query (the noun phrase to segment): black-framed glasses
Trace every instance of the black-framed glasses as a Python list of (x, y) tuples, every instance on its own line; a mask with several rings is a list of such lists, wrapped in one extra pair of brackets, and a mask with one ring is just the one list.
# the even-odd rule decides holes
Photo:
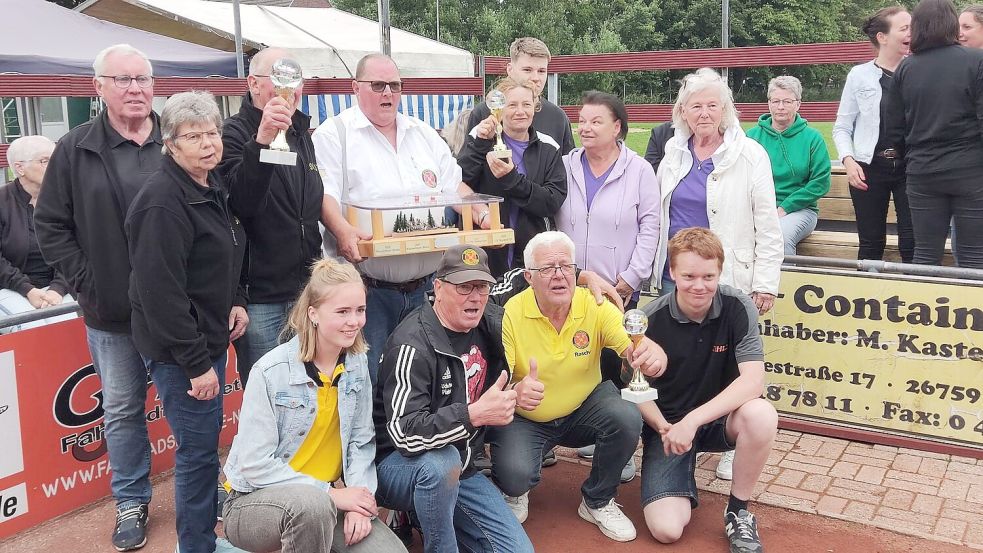
[(203, 139), (207, 138), (211, 141), (217, 141), (221, 139), (221, 131), (216, 128), (216, 129), (204, 132), (191, 132), (180, 135), (174, 137), (175, 140), (180, 139), (192, 145), (200, 145)]
[(480, 296), (486, 296), (490, 294), (491, 284), (487, 282), (468, 282), (460, 284), (454, 284), (446, 281), (441, 281), (454, 287), (458, 294), (466, 297), (476, 290)]
[(569, 264), (565, 264), (534, 268), (528, 268), (526, 269), (532, 272), (536, 272), (543, 278), (553, 278), (559, 272), (566, 276), (570, 276), (575, 273), (577, 266), (574, 262)]
[(128, 88), (134, 80), (140, 88), (147, 88), (153, 85), (154, 78), (149, 75), (139, 75), (134, 77), (127, 75), (100, 75), (101, 78), (111, 78), (116, 86), (120, 88)]
[(403, 82), (399, 81), (379, 81), (357, 80), (358, 83), (368, 83), (372, 91), (378, 93), (383, 93), (387, 85), (390, 88), (391, 92), (396, 93), (401, 92)]

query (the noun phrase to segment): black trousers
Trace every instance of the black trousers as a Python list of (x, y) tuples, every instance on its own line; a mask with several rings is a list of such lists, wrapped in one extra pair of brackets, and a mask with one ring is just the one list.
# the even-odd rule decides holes
[(911, 263), (914, 256), (915, 242), (906, 183), (904, 162), (900, 160), (890, 160), (875, 156), (869, 164), (859, 162), (865, 174), (868, 190), (862, 191), (851, 186), (849, 190), (854, 205), (859, 243), (858, 259), (882, 260), (886, 243), (888, 208), (892, 195), (897, 218), (897, 229), (899, 246), (902, 262)]
[(908, 189), (916, 240), (914, 262), (918, 264), (941, 265), (945, 242), (951, 219), (956, 229), (953, 249), (959, 267), (983, 269), (983, 170), (961, 171), (957, 174), (938, 173), (927, 176), (918, 175), (910, 177)]

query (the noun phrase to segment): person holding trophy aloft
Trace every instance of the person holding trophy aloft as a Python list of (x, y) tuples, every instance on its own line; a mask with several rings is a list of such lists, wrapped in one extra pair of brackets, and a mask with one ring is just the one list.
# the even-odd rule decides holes
[(500, 196), (505, 199), (502, 208), (504, 225), (515, 230), (515, 245), (488, 250), (492, 274), (497, 278), (511, 269), (523, 266), (522, 253), (527, 242), (537, 233), (556, 228), (553, 218), (567, 197), (567, 183), (559, 146), (553, 138), (534, 129), (531, 123), (540, 101), (532, 84), (528, 82), (520, 83), (508, 77), (497, 83), (486, 97), (486, 104), (492, 113), (471, 131), (458, 157), (458, 162), (462, 169), (462, 178), (475, 192)]
[[(243, 279), (248, 291), (247, 325), (243, 339), (245, 347), (236, 349), (241, 357), (238, 365), (244, 386), (252, 364), (276, 346), (293, 302), (308, 279), (311, 265), (321, 256), (321, 236), (318, 226), (324, 189), (315, 161), (315, 153), (310, 134), (310, 117), (299, 110), (303, 89), (302, 69), (282, 48), (267, 48), (256, 54), (249, 64), (248, 87), (239, 112), (226, 120), (223, 129), (224, 155), (219, 170), (230, 189), (230, 206), (234, 215), (242, 221), (248, 238), (247, 262)], [(273, 147), (285, 141), (288, 151)]]
[(660, 377), (667, 363), (664, 349), (647, 337), (640, 338), (636, 347), (623, 325), (621, 310), (609, 302), (595, 303), (589, 291), (575, 287), (574, 242), (560, 231), (549, 231), (534, 236), (525, 247), (525, 278), (530, 286), (506, 302), (502, 333), (506, 360), (512, 372), (516, 401), (514, 421), (491, 432), (492, 478), (506, 496), (506, 502), (521, 523), (528, 515), (528, 492), (540, 482), (542, 452), (558, 445), (577, 447), (596, 444), (593, 466), (588, 478), (581, 488), (583, 499), (577, 511), (580, 517), (598, 526), (602, 533), (616, 541), (630, 541), (636, 538), (635, 528), (614, 501), (622, 469), (636, 449), (642, 425), (639, 411), (632, 402), (622, 400), (615, 385), (601, 379), (600, 356), (602, 348), (611, 348), (648, 377)]

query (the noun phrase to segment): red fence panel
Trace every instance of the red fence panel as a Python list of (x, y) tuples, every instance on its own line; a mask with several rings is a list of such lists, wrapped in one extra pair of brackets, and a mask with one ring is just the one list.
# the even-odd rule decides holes
[[(626, 106), (630, 122), (658, 122), (667, 121), (671, 118), (672, 104), (638, 104)], [(821, 122), (830, 122), (835, 120), (838, 102), (806, 102), (801, 105), (800, 114), (810, 121)], [(736, 105), (742, 121), (755, 121), (761, 114), (769, 112), (767, 104), (763, 103), (740, 103)], [(572, 121), (577, 121), (580, 105), (566, 105), (561, 107)]]

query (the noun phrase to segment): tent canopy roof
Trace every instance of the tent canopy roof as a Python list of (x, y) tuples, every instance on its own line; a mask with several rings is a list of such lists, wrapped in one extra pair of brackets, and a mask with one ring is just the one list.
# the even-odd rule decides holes
[[(240, 5), (240, 17), (244, 47), (248, 49), (276, 46), (290, 50), (301, 64), (307, 77), (349, 77), (359, 59), (366, 54), (379, 51), (379, 23), (333, 8), (311, 8)], [(166, 35), (227, 50), (234, 49), (234, 29), (233, 6), (229, 3), (200, 0), (90, 0), (77, 8), (88, 15), (144, 29), (151, 28)], [(391, 38), (393, 56), (400, 68), (403, 76), (474, 76), (473, 56), (467, 51), (392, 27)]]
[(236, 60), (233, 54), (91, 17), (44, 0), (3, 0), (4, 46), (0, 51), (0, 73), (79, 75), (92, 75), (92, 62), (99, 51), (112, 44), (127, 43), (143, 51), (150, 58), (156, 76), (177, 76), (200, 77), (216, 75), (236, 77)]

